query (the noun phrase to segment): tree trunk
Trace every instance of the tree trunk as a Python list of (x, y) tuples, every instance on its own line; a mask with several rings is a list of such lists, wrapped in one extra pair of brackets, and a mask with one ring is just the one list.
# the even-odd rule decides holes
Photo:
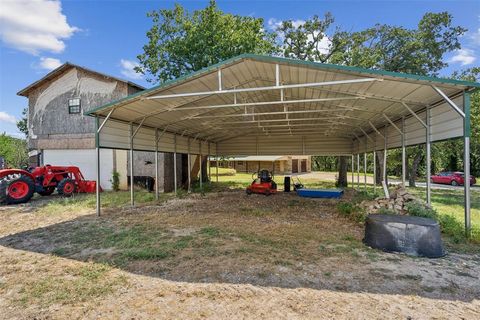
[(208, 156), (203, 156), (202, 159), (202, 181), (205, 182), (209, 181), (208, 170), (207, 166), (208, 160)]
[(347, 187), (348, 185), (348, 175), (347, 177), (348, 171), (347, 173), (348, 168), (347, 161), (347, 157), (345, 156), (340, 156), (339, 159), (339, 163), (338, 167), (339, 171), (338, 172), (337, 187)]
[(411, 187), (415, 187), (415, 181), (418, 167), (420, 163), (423, 158), (423, 156), (421, 152), (418, 152), (415, 156), (413, 160), (412, 165), (409, 172), (409, 186)]
[[(385, 174), (383, 170), (383, 162), (384, 156), (383, 151), (381, 151), (376, 153), (377, 157), (376, 162), (377, 160), (376, 169), (376, 183), (379, 185), (381, 185), (382, 181), (384, 180)], [(385, 183), (388, 184), (388, 179), (385, 178)]]

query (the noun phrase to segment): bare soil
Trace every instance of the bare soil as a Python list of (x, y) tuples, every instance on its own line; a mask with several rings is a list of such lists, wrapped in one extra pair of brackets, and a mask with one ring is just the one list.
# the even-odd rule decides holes
[(440, 259), (417, 258), (369, 249), (362, 244), (363, 226), (341, 217), (336, 211), (336, 200), (306, 199), (290, 194), (281, 193), (268, 197), (256, 195), (248, 196), (239, 190), (201, 195), (197, 194), (144, 207), (107, 209), (102, 217), (96, 218), (89, 208), (56, 208), (49, 213), (41, 205), (3, 208), (0, 213), (0, 319), (99, 319), (204, 318), (214, 319), (235, 318), (291, 319), (302, 318), (345, 318), (480, 319), (480, 252), (466, 255), (452, 252)]

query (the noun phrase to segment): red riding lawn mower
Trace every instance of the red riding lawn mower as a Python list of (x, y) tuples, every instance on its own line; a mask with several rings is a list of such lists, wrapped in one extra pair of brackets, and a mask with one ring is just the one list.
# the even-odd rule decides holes
[(257, 174), (257, 178), (254, 179), (250, 186), (247, 187), (246, 191), (247, 195), (254, 193), (267, 195), (267, 196), (277, 192), (277, 185), (273, 179), (273, 174), (267, 170), (262, 170), (252, 174), (252, 179), (255, 174)]
[(47, 166), (37, 167), (30, 170), (12, 169), (6, 169), (0, 170), (0, 203), (11, 204), (16, 204), (28, 202), (32, 197), (35, 192), (43, 196), (51, 195), (56, 189), (58, 194), (69, 197), (76, 192), (94, 193), (96, 189), (96, 182), (86, 180), (78, 167), (72, 166), (57, 166), (45, 165)]

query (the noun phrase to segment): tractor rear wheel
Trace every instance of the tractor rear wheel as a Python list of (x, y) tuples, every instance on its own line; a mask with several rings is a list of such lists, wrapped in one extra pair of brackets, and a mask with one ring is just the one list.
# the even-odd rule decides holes
[(35, 186), (33, 180), (28, 176), (20, 174), (12, 174), (5, 177), (0, 180), (0, 203), (13, 204), (18, 204), (28, 202), (32, 197), (34, 193)]
[(75, 183), (72, 179), (68, 178), (64, 178), (58, 183), (57, 188), (57, 192), (61, 195), (65, 197), (69, 197), (76, 191), (76, 187)]
[(55, 187), (51, 186), (53, 187), (45, 187), (42, 191), (38, 191), (38, 193), (42, 196), (48, 196), (52, 194), (55, 190)]

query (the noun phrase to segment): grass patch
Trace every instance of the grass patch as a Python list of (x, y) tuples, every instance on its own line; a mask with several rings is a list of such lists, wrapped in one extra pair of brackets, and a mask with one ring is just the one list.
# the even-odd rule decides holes
[[(96, 208), (96, 199), (95, 194), (77, 194), (70, 198), (56, 197), (52, 197), (50, 201), (38, 209), (38, 213), (51, 215), (52, 214), (57, 214), (63, 212), (85, 210), (92, 210)], [(126, 191), (120, 191), (116, 192), (110, 191), (101, 192), (101, 202), (102, 208), (116, 208), (125, 206), (130, 203), (130, 192)], [(138, 204), (152, 204), (157, 203), (155, 199), (155, 194), (142, 189), (135, 190), (135, 202)], [(163, 202), (175, 195), (172, 194), (160, 193), (159, 202)]]
[(343, 216), (348, 218), (356, 222), (364, 222), (366, 218), (366, 212), (356, 204), (349, 202), (341, 202), (337, 204), (337, 209), (339, 213)]
[(242, 215), (249, 216), (261, 217), (270, 215), (274, 212), (270, 209), (264, 208), (255, 208), (245, 207), (241, 207), (240, 210), (240, 212)]
[(110, 294), (120, 287), (128, 284), (127, 279), (123, 276), (110, 274), (111, 269), (108, 265), (94, 263), (90, 263), (80, 267), (70, 267), (65, 269), (63, 275), (59, 276), (49, 276), (28, 281), (20, 292), (20, 297), (19, 302), (26, 306), (32, 304), (38, 304), (45, 307), (55, 304), (75, 304), (79, 302), (84, 302), (93, 298), (99, 298)]
[(164, 259), (173, 255), (173, 252), (165, 248), (154, 248), (149, 247), (145, 248), (140, 248), (130, 249), (123, 252), (122, 256), (129, 260), (153, 260)]
[(210, 237), (216, 237), (220, 235), (220, 233), (219, 229), (215, 227), (212, 227), (208, 226), (210, 227), (205, 227), (201, 229), (199, 233), (202, 235), (204, 235)]
[(211, 167), (210, 169), (211, 171), (212, 176), (216, 176), (217, 174), (217, 169), (218, 171), (218, 176), (235, 176), (237, 173), (235, 169), (231, 168)]

